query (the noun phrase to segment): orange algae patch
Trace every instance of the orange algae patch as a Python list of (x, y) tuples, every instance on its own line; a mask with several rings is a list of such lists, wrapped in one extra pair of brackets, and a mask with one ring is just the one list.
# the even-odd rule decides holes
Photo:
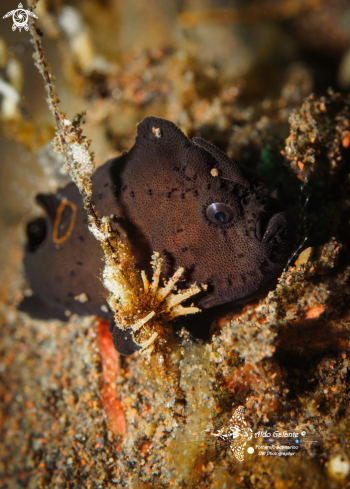
[(314, 307), (310, 309), (306, 312), (305, 317), (308, 319), (313, 319), (318, 318), (325, 310), (325, 306), (323, 305), (319, 305), (321, 306)]
[(347, 148), (349, 146), (350, 142), (350, 133), (349, 131), (345, 131), (343, 135), (342, 144), (344, 148)]
[(101, 401), (107, 417), (107, 422), (109, 427), (114, 434), (124, 436), (126, 433), (126, 421), (123, 407), (118, 397), (116, 381), (119, 370), (119, 355), (116, 351), (112, 341), (111, 333), (109, 331), (109, 323), (101, 319), (98, 319), (98, 330), (97, 339), (102, 365), (101, 388)]

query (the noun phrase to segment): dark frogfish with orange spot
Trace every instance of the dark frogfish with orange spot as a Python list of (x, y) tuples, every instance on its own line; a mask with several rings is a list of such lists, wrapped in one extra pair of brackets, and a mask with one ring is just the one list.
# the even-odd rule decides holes
[[(218, 148), (199, 138), (188, 139), (173, 123), (159, 118), (147, 117), (139, 124), (136, 142), (129, 152), (118, 158), (110, 160), (96, 171), (93, 177), (93, 189), (94, 203), (100, 215), (112, 216), (112, 225), (127, 233), (137, 267), (150, 273), (150, 257), (154, 251), (159, 251), (164, 261), (162, 272), (164, 278), (168, 280), (179, 267), (184, 267), (185, 275), (181, 286), (186, 287), (195, 282), (208, 285), (208, 289), (191, 300), (203, 310), (226, 303), (243, 303), (267, 293), (275, 284), (287, 261), (293, 246), (292, 225), (275, 192), (271, 192), (258, 175), (242, 170)], [(84, 222), (86, 216), (77, 187), (72, 183), (53, 194), (37, 196), (37, 201), (46, 213), (27, 226), (28, 241), (24, 259), (24, 267), (33, 294), (22, 301), (20, 308), (35, 317), (66, 319), (65, 310), (82, 315), (96, 315), (110, 320), (113, 316), (105, 299), (105, 292), (100, 277), (103, 266), (102, 255), (97, 242)], [(132, 336), (123, 335), (115, 324), (113, 338), (117, 350), (124, 355), (138, 349), (132, 342)]]

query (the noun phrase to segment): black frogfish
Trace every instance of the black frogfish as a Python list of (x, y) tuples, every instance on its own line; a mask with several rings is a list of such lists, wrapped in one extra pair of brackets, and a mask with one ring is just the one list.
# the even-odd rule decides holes
[[(246, 302), (268, 292), (275, 284), (287, 261), (293, 246), (292, 225), (275, 193), (271, 192), (259, 176), (241, 169), (218, 148), (199, 138), (188, 139), (172, 122), (149, 116), (138, 125), (136, 142), (129, 152), (106, 163), (93, 174), (93, 189), (94, 203), (100, 215), (110, 215), (113, 226), (126, 233), (132, 249), (137, 267), (150, 273), (150, 256), (157, 250), (164, 260), (162, 274), (168, 280), (180, 266), (186, 268), (182, 286), (186, 287), (195, 282), (208, 285), (207, 291), (190, 300), (204, 310), (227, 302), (239, 303)], [(105, 300), (105, 292), (100, 277), (103, 268), (102, 253), (96, 240), (89, 231), (80, 195), (73, 182), (54, 194), (39, 194), (36, 199), (46, 213), (27, 225), (28, 240), (24, 260), (25, 271), (33, 294), (23, 300), (20, 308), (35, 317), (65, 319), (68, 311), (82, 315), (96, 315), (106, 319), (114, 317)], [(116, 343), (117, 350), (125, 354), (124, 348)]]

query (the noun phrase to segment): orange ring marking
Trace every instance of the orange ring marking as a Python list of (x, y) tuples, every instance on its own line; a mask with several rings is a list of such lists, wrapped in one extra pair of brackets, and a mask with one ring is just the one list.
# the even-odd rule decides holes
[[(54, 243), (59, 244), (65, 241), (70, 236), (73, 229), (76, 215), (76, 205), (69, 201), (62, 201), (58, 209), (54, 225), (52, 236)], [(61, 220), (62, 214), (64, 210), (68, 205), (72, 210), (72, 215), (70, 223), (66, 234), (59, 238), (58, 239), (58, 235), (59, 225)]]

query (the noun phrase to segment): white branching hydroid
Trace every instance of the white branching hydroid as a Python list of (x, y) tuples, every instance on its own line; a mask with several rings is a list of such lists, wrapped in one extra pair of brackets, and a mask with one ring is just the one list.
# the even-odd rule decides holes
[(126, 236), (121, 237), (112, 227), (108, 217), (100, 217), (92, 201), (92, 175), (95, 168), (93, 153), (89, 151), (90, 142), (83, 136), (80, 127), (83, 114), (78, 115), (72, 121), (60, 110), (58, 97), (54, 90), (51, 74), (40, 37), (31, 22), (30, 30), (35, 51), (34, 58), (37, 66), (43, 77), (48, 97), (48, 104), (55, 118), (56, 124), (56, 151), (60, 151), (64, 157), (66, 167), (79, 190), (88, 216), (90, 231), (99, 242), (103, 252), (104, 268), (102, 274), (102, 280), (107, 292), (108, 303), (115, 315), (116, 324), (121, 330), (130, 330), (135, 342), (146, 352), (154, 351), (156, 339), (160, 350), (166, 342), (166, 338), (169, 333), (168, 322), (178, 316), (195, 313), (200, 310), (193, 306), (183, 307), (181, 303), (207, 287), (195, 285), (176, 294), (176, 285), (185, 270), (180, 267), (163, 287), (159, 286), (162, 264), (159, 253), (154, 253), (152, 257), (153, 276), (150, 284), (144, 271), (140, 271), (135, 267), (132, 254)]

